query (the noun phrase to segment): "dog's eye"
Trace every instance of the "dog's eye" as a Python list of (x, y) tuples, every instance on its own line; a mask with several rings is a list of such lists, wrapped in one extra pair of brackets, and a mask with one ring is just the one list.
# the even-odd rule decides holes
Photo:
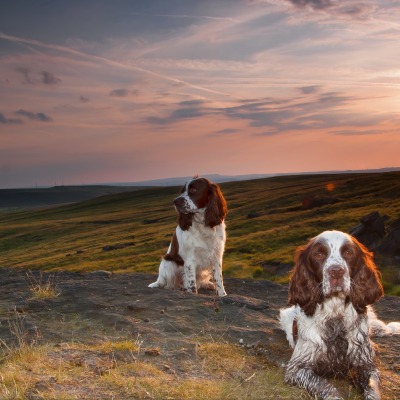
[(196, 193), (197, 191), (198, 190), (194, 187), (190, 187), (192, 188), (189, 188), (189, 193), (192, 194)]
[(343, 256), (346, 258), (351, 258), (353, 255), (353, 253), (351, 249), (345, 249), (343, 253)]
[(325, 258), (325, 253), (321, 251), (316, 251), (314, 254), (314, 258), (318, 260), (321, 260)]

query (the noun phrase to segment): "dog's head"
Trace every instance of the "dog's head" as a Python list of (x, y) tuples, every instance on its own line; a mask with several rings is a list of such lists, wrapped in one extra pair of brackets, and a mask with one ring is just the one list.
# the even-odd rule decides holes
[(353, 237), (340, 231), (326, 231), (310, 240), (306, 246), (298, 248), (295, 259), (295, 266), (292, 273), (289, 289), (289, 303), (294, 305), (298, 304), (304, 310), (307, 315), (313, 315), (317, 304), (321, 304), (324, 298), (335, 296), (340, 296), (350, 301), (358, 312), (365, 312), (367, 305), (372, 304), (382, 296), (383, 291), (378, 272), (373, 261), (373, 254), (367, 250), (364, 246)]
[(174, 204), (176, 209), (179, 213), (179, 225), (183, 230), (187, 230), (191, 225), (193, 215), (204, 211), (205, 225), (212, 228), (222, 223), (226, 215), (227, 211), (226, 202), (218, 185), (211, 182), (205, 178), (194, 178), (185, 184), (181, 191), (181, 195), (174, 199)]

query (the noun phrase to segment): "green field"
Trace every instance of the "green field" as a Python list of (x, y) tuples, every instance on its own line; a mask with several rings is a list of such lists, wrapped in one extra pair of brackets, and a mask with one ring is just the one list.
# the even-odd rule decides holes
[[(287, 274), (282, 275), (261, 266), (292, 263), (295, 248), (305, 243), (307, 239), (327, 229), (349, 230), (359, 223), (360, 218), (373, 211), (389, 217), (389, 222), (400, 217), (400, 172), (389, 173), (313, 175), (289, 176), (220, 184), (228, 204), (227, 229), (228, 236), (224, 261), (224, 275), (241, 278), (256, 277), (287, 282)], [(117, 272), (157, 272), (160, 258), (164, 255), (176, 225), (176, 215), (172, 203), (173, 198), (180, 192), (178, 187), (150, 188), (103, 196), (73, 204), (38, 210), (0, 212), (0, 266), (52, 271), (64, 269), (78, 271), (107, 270)], [(400, 295), (399, 265), (388, 259), (377, 257), (378, 264), (383, 274), (384, 285), (387, 293)], [(300, 209), (303, 198), (311, 195), (338, 199), (336, 203), (307, 210)], [(118, 246), (122, 248), (110, 251), (103, 251), (104, 246)]]

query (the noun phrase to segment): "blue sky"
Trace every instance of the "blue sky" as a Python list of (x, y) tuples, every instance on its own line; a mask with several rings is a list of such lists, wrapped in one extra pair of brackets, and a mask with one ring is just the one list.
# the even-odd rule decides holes
[(133, 181), (209, 173), (234, 174), (295, 172), (327, 170), (342, 170), (399, 166), (400, 142), (399, 132), (400, 84), (400, 1), (264, 0), (195, 1), (191, 0), (136, 1), (72, 0), (35, 1), (3, 0), (0, 4), (0, 187)]

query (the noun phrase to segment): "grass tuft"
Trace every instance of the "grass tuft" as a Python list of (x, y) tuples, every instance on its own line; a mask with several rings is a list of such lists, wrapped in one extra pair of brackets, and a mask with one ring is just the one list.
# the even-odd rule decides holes
[(60, 295), (60, 291), (58, 290), (57, 285), (55, 281), (55, 275), (51, 274), (44, 276), (42, 271), (39, 272), (39, 276), (37, 279), (34, 275), (30, 270), (27, 274), (27, 278), (30, 284), (30, 290), (32, 294), (32, 299), (41, 300), (49, 299), (57, 297)]

